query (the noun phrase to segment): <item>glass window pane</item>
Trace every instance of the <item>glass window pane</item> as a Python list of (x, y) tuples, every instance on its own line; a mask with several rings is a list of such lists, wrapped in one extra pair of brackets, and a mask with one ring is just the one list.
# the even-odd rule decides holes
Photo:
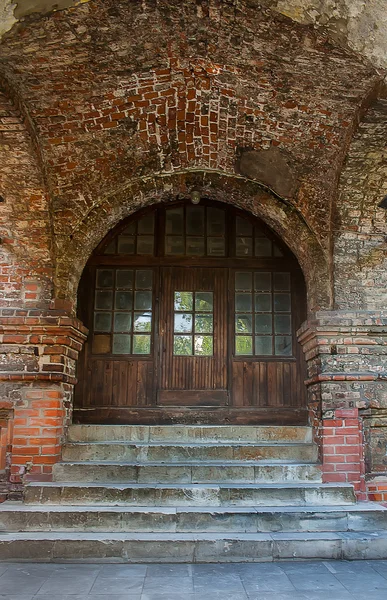
[(120, 235), (118, 238), (118, 254), (134, 254), (135, 250), (135, 238), (132, 236), (128, 236)]
[(138, 236), (137, 239), (137, 254), (146, 255), (153, 255), (154, 251), (154, 237), (152, 236), (147, 236), (143, 235), (145, 236)]
[(151, 337), (148, 335), (133, 335), (133, 354), (150, 354), (151, 348)]
[(195, 316), (195, 332), (198, 333), (212, 333), (213, 331), (213, 316), (208, 314), (208, 315), (201, 314)]
[(189, 313), (180, 314), (174, 314), (174, 331), (177, 333), (191, 333), (193, 324), (193, 315)]
[(211, 336), (199, 335), (195, 335), (195, 355), (205, 355), (209, 356), (213, 355), (213, 337)]
[(235, 289), (238, 290), (251, 291), (252, 289), (252, 272), (237, 272), (235, 275)]
[(193, 292), (186, 292), (176, 291), (174, 294), (174, 311), (193, 311)]
[(94, 316), (94, 331), (103, 332), (110, 332), (111, 328), (112, 316), (110, 312), (103, 312), (105, 313), (96, 312)]
[(100, 335), (98, 334), (93, 336), (92, 351), (95, 354), (106, 354), (111, 352), (111, 335)]
[(152, 308), (152, 292), (144, 291), (136, 291), (135, 294), (134, 308), (138, 310), (151, 310)]
[(236, 222), (236, 232), (237, 236), (252, 236), (253, 230), (252, 224), (249, 220), (239, 217), (237, 217)]
[(291, 319), (290, 315), (284, 315), (280, 314), (282, 315), (275, 315), (274, 319), (274, 323), (275, 333), (286, 334), (291, 334)]
[(235, 310), (238, 312), (252, 312), (252, 295), (247, 293), (236, 293), (235, 296)]
[(133, 330), (139, 332), (151, 332), (152, 314), (147, 312), (141, 313), (135, 312), (134, 317)]
[(108, 245), (104, 251), (104, 254), (107, 255), (112, 255), (116, 253), (116, 241), (114, 238)]
[(138, 233), (141, 234), (148, 234), (153, 235), (154, 233), (154, 213), (151, 213), (141, 218), (138, 222)]
[(235, 337), (236, 355), (251, 355), (253, 354), (252, 343), (252, 337), (250, 336), (237, 336)]
[(260, 294), (255, 294), (255, 311), (258, 312), (267, 312), (272, 310), (272, 306), (271, 302), (272, 298), (271, 294), (259, 293)]
[(272, 336), (255, 336), (255, 354), (258, 355), (271, 355), (273, 354), (272, 345)]
[(207, 209), (207, 234), (211, 236), (221, 236), (225, 234), (225, 215), (223, 210), (209, 207)]
[(176, 335), (174, 337), (174, 355), (193, 355), (192, 348), (192, 336)]
[(124, 235), (134, 235), (136, 232), (136, 221), (132, 221), (124, 230), (122, 233)]
[(121, 288), (132, 289), (133, 285), (133, 271), (131, 270), (122, 269), (118, 269), (116, 273), (116, 286), (117, 288)]
[(239, 315), (235, 315), (235, 329), (236, 333), (252, 333), (253, 318), (251, 314), (250, 315), (246, 314), (237, 314)]
[(292, 354), (292, 337), (290, 336), (275, 336), (275, 354), (279, 356), (291, 356)]
[(113, 354), (130, 354), (131, 335), (123, 334), (113, 334)]
[(204, 222), (205, 210), (203, 206), (186, 206), (186, 231), (187, 235), (201, 236), (204, 235)]
[(204, 256), (205, 252), (205, 237), (186, 237), (186, 254), (190, 256)]
[(208, 237), (207, 240), (207, 255), (210, 256), (225, 256), (225, 239), (221, 237), (218, 238), (214, 237)]
[(112, 303), (113, 295), (112, 291), (102, 291), (98, 290), (96, 291), (95, 300), (95, 308), (98, 309), (111, 309), (112, 307)]
[(112, 288), (113, 286), (114, 277), (114, 273), (112, 269), (98, 269), (97, 272), (96, 284), (98, 288)]
[(255, 317), (255, 332), (258, 333), (272, 333), (272, 315), (270, 314), (256, 314)]
[(256, 291), (270, 291), (271, 289), (271, 273), (263, 272), (255, 272), (254, 277), (254, 286)]
[(274, 307), (275, 311), (279, 311), (290, 312), (291, 308), (291, 298), (290, 294), (284, 293), (275, 293), (274, 296)]
[(132, 309), (132, 292), (118, 291), (115, 294), (115, 308), (121, 310), (128, 310)]
[(184, 247), (184, 238), (175, 236), (166, 236), (165, 251), (166, 255), (184, 255), (185, 250)]
[(140, 270), (136, 271), (136, 289), (152, 289), (153, 272), (150, 270)]
[(270, 239), (266, 238), (255, 238), (255, 256), (258, 257), (271, 257), (272, 253), (272, 243)]
[(290, 273), (274, 273), (274, 290), (279, 291), (289, 291), (290, 289)]
[(171, 208), (166, 210), (166, 234), (183, 235), (183, 206), (178, 208)]
[(213, 293), (211, 292), (196, 292), (195, 295), (195, 310), (198, 311), (213, 311)]
[(131, 330), (132, 321), (132, 317), (131, 313), (115, 313), (114, 318), (114, 331), (117, 332), (130, 332)]
[(283, 254), (279, 247), (275, 244), (273, 244), (274, 256), (277, 257), (283, 257)]
[(239, 237), (237, 238), (236, 239), (236, 255), (239, 256), (252, 256), (253, 252), (253, 239), (251, 238), (243, 237)]

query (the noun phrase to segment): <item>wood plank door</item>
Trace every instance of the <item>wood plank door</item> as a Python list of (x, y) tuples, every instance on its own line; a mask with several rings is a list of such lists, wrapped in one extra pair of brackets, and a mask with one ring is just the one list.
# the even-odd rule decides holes
[(166, 407), (179, 406), (225, 406), (229, 403), (227, 368), (227, 318), (228, 312), (227, 269), (217, 268), (183, 267), (166, 267), (161, 270), (159, 339), (160, 347), (160, 369), (158, 397), (158, 405)]

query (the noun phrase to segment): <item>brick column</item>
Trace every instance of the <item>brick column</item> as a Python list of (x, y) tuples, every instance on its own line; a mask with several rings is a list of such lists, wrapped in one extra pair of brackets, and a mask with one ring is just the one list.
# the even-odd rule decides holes
[[(66, 428), (71, 421), (73, 388), (76, 381), (75, 372), (78, 355), (86, 338), (87, 331), (77, 319), (70, 317), (59, 311), (3, 311), (3, 315), (0, 319), (0, 403), (6, 404), (13, 413), (8, 425), (13, 429), (13, 436), (7, 443), (10, 456), (10, 488), (16, 490), (27, 480), (49, 480), (52, 476), (52, 466), (60, 460), (62, 444)], [(4, 312), (12, 313), (5, 316)]]
[[(348, 482), (353, 484), (359, 499), (367, 498), (367, 489), (377, 491), (377, 483), (381, 486), (387, 483), (387, 463), (386, 459), (387, 431), (387, 321), (380, 313), (361, 311), (355, 312), (329, 311), (318, 313), (301, 327), (298, 336), (304, 350), (308, 367), (308, 394), (310, 415), (315, 427), (315, 439), (319, 443), (323, 477), (324, 482)], [(375, 494), (368, 497), (374, 500)]]

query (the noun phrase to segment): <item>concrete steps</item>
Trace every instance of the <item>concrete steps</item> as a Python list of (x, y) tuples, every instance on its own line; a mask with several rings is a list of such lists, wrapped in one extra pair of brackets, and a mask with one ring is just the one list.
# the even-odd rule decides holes
[(72, 425), (63, 452), (63, 461), (54, 467), (53, 482), (33, 482), (26, 487), (24, 504), (6, 502), (0, 505), (0, 560), (106, 560), (136, 562), (208, 562), (278, 560), (285, 558), (357, 558), (368, 557), (387, 558), (387, 507), (370, 503), (356, 504), (352, 486), (345, 484), (323, 484), (311, 429), (307, 427), (167, 426), (128, 426)]

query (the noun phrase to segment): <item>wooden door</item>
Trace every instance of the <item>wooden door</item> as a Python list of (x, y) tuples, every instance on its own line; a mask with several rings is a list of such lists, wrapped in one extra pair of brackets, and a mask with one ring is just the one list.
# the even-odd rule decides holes
[(160, 372), (158, 396), (158, 406), (224, 406), (228, 404), (227, 350), (227, 318), (228, 314), (227, 283), (227, 269), (217, 268), (213, 269), (205, 268), (170, 267), (161, 270), (159, 335), (160, 343)]

